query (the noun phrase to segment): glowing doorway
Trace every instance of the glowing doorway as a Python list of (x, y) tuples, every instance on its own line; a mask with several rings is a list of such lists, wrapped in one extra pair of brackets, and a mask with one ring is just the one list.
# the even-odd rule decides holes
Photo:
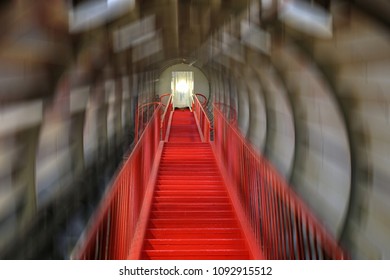
[(193, 90), (194, 88), (194, 80), (192, 71), (172, 71), (171, 89), (173, 94), (173, 104), (174, 108), (187, 108), (185, 107), (191, 108)]

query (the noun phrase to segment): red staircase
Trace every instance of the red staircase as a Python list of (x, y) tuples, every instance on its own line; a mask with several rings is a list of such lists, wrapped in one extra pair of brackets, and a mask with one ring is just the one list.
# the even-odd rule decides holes
[(188, 143), (195, 142), (201, 142), (201, 139), (199, 133), (198, 127), (195, 120), (194, 115), (190, 110), (186, 109), (176, 109), (173, 113), (172, 121), (171, 123), (169, 135), (169, 142), (184, 142)]
[[(91, 223), (75, 248), (72, 258), (79, 259), (192, 259), (346, 259), (348, 255), (327, 232), (271, 164), (251, 146), (232, 123), (218, 107), (214, 105), (213, 142), (209, 143), (210, 123), (198, 99), (195, 97), (193, 111), (179, 109), (172, 112), (172, 95), (163, 113), (161, 104), (156, 108), (146, 127), (141, 127), (139, 140), (116, 177), (109, 191), (92, 218)], [(231, 116), (231, 109), (227, 115)]]
[(141, 259), (161, 259), (165, 260), (172, 259), (247, 259), (251, 257), (239, 223), (237, 219), (214, 157), (210, 144), (200, 142), (200, 137), (193, 113), (188, 110), (175, 110), (173, 115), (168, 143), (165, 143), (159, 168), (149, 221), (146, 229), (144, 242), (141, 254)]

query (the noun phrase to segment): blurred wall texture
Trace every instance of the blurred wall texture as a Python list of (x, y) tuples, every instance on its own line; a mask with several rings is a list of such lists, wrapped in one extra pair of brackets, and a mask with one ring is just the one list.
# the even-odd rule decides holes
[(203, 75), (201, 88), (209, 99), (207, 105), (212, 118), (212, 103), (218, 103), (228, 117), (235, 121), (243, 135), (270, 160), (329, 231), (355, 259), (390, 259), (390, 34), (389, 30), (390, 6), (389, 1), (295, 0), (141, 0), (81, 1), (10, 0), (0, 2), (0, 22), (2, 26), (0, 37), (0, 258), (23, 259), (67, 259), (121, 162), (133, 146), (135, 113), (139, 105), (154, 101), (171, 78), (166, 72), (175, 64), (185, 64)]

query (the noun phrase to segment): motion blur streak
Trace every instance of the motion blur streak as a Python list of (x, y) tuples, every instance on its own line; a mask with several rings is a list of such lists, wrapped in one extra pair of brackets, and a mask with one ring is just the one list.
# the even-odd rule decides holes
[(376, 0), (147, 0), (98, 1), (88, 0), (9, 0), (0, 2), (0, 22), (2, 29), (0, 36), (0, 259), (69, 259), (72, 251), (93, 219), (93, 213), (110, 187), (114, 176), (135, 145), (135, 129), (144, 126), (152, 118), (154, 106), (143, 106), (161, 101), (159, 97), (171, 92), (172, 72), (190, 71), (194, 73), (193, 91), (205, 96), (204, 109), (213, 123), (213, 103), (254, 147), (268, 159), (329, 232), (354, 259), (390, 259), (390, 114), (389, 78), (390, 74), (390, 5), (388, 1)]

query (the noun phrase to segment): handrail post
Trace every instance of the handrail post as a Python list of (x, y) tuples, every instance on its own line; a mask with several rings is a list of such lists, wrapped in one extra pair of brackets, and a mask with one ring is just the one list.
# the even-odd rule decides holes
[(204, 142), (210, 142), (210, 134), (209, 132), (211, 128), (210, 121), (204, 109), (196, 95), (193, 95), (194, 101), (194, 114), (197, 121), (200, 129), (201, 137), (201, 139), (202, 137)]
[(161, 118), (160, 127), (160, 141), (162, 141), (166, 138), (165, 137), (167, 130), (167, 126), (170, 114), (169, 113), (173, 108), (173, 94), (170, 94), (170, 96), (167, 103), (164, 111)]

